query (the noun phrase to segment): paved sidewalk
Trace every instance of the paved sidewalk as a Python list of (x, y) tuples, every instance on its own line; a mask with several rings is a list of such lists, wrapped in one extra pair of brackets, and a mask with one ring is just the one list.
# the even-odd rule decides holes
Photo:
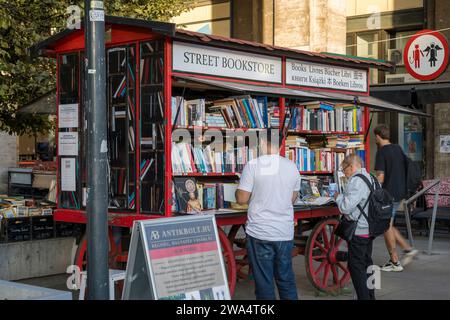
[[(433, 246), (433, 255), (428, 255), (424, 252), (427, 247), (427, 238), (420, 238), (416, 237), (415, 242), (416, 246), (420, 253), (402, 272), (391, 273), (387, 272), (381, 272), (381, 289), (376, 291), (376, 298), (380, 300), (390, 300), (399, 299), (406, 300), (410, 299), (431, 300), (450, 299), (450, 238), (445, 238), (435, 239)], [(353, 288), (350, 282), (347, 293), (336, 296), (318, 294), (307, 278), (305, 269), (304, 256), (294, 257), (294, 268), (296, 276), (299, 298), (305, 300), (346, 300), (353, 299)], [(234, 299), (254, 299), (254, 288), (253, 281), (242, 280), (238, 282)], [(379, 265), (383, 264), (388, 260), (388, 256), (383, 237), (376, 239), (374, 243), (373, 258), (374, 264)]]
[[(433, 249), (434, 255), (428, 255), (423, 252), (427, 247), (427, 239), (415, 237), (416, 246), (421, 252), (411, 264), (407, 266), (403, 272), (395, 273), (390, 273), (382, 272), (381, 289), (376, 291), (376, 295), (377, 299), (382, 300), (405, 299), (433, 300), (450, 299), (450, 238), (436, 238), (434, 244)], [(328, 296), (317, 293), (306, 277), (305, 265), (303, 256), (294, 257), (294, 265), (299, 295), (300, 299), (307, 300), (348, 300), (353, 299), (353, 291), (350, 283), (347, 293), (336, 296)], [(68, 275), (63, 274), (54, 276), (23, 280), (19, 282), (67, 291), (66, 282)], [(254, 300), (254, 285), (252, 280), (240, 280), (237, 285), (236, 291), (234, 299), (239, 300), (249, 299)], [(388, 257), (383, 238), (381, 237), (375, 241), (373, 259), (375, 264), (381, 265), (387, 261)], [(74, 299), (78, 295), (74, 290)]]

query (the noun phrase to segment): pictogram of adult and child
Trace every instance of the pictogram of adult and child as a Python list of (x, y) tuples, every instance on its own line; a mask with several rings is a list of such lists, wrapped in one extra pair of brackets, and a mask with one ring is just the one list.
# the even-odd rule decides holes
[[(410, 56), (410, 64), (414, 64), (414, 68), (418, 69), (419, 67), (420, 69), (421, 58), (429, 57), (428, 62), (430, 63), (430, 67), (436, 67), (436, 61), (438, 61), (438, 51), (444, 49), (439, 46), (440, 45), (433, 43), (435, 42), (431, 42), (424, 50), (421, 50), (419, 44), (415, 44), (415, 48), (413, 49), (413, 53), (412, 60)], [(424, 52), (426, 52), (426, 56), (425, 57)]]

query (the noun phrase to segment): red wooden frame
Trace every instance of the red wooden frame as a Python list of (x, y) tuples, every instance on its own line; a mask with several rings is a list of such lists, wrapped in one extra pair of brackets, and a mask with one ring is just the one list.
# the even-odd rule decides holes
[[(119, 45), (135, 45), (136, 50), (135, 91), (136, 96), (135, 125), (136, 137), (140, 137), (140, 122), (141, 118), (140, 111), (140, 87), (138, 79), (140, 79), (140, 43), (161, 38), (164, 42), (164, 84), (165, 118), (166, 122), (165, 131), (165, 151), (164, 196), (164, 215), (150, 214), (141, 214), (140, 170), (138, 170), (140, 163), (140, 141), (136, 138), (136, 183), (135, 187), (136, 197), (135, 210), (114, 211), (108, 212), (108, 223), (111, 225), (130, 228), (135, 220), (150, 219), (172, 216), (172, 180), (173, 176), (171, 162), (172, 118), (170, 105), (172, 93), (172, 77), (175, 75), (195, 76), (189, 73), (172, 72), (172, 38), (168, 36), (163, 37), (153, 34), (147, 29), (129, 27), (121, 25), (112, 28), (112, 40), (106, 44), (107, 48)], [(84, 49), (84, 37), (82, 31), (76, 31), (56, 43), (55, 48), (57, 60), (57, 72), (58, 76), (57, 85), (57, 103), (59, 106), (59, 57), (62, 53), (79, 52)], [(282, 84), (265, 83), (236, 79), (227, 79), (225, 81), (241, 83), (298, 89), (311, 91), (336, 92), (343, 94), (347, 93), (353, 95), (369, 95), (369, 92), (363, 93), (338, 90), (322, 89), (289, 85), (285, 84), (286, 64), (286, 57), (282, 56)], [(84, 210), (63, 209), (58, 207), (54, 214), (55, 220), (76, 223), (86, 224), (86, 214)], [(295, 213), (295, 219), (309, 219), (335, 215), (339, 214), (338, 209), (334, 207), (327, 207), (302, 210)], [(216, 216), (218, 226), (246, 224), (246, 214), (231, 214), (222, 216)], [(279, 97), (280, 119), (283, 119), (285, 112), (285, 98)], [(369, 109), (364, 107), (363, 127), (365, 132), (369, 119)], [(365, 142), (366, 157), (366, 165), (368, 169), (370, 159), (369, 146), (369, 140)], [(219, 77), (198, 74), (194, 77), (218, 80), (225, 80)], [(207, 174), (207, 176), (237, 176), (233, 173), (225, 174)], [(57, 198), (59, 207), (59, 183), (57, 183)], [(340, 65), (334, 59), (329, 65)], [(280, 154), (284, 156), (284, 142)], [(204, 174), (188, 174), (192, 176), (204, 176)], [(59, 168), (59, 156), (58, 159), (58, 182), (60, 173)], [(58, 139), (58, 130), (56, 130), (56, 139)], [(361, 69), (361, 65), (354, 67)], [(316, 172), (317, 175), (323, 172)], [(370, 77), (368, 72), (368, 82)]]

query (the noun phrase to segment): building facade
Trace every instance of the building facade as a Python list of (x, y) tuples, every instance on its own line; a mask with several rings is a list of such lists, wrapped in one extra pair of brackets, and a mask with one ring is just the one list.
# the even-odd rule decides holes
[[(371, 84), (386, 85), (404, 83), (418, 83), (418, 81), (408, 74), (404, 65), (402, 56), (405, 45), (411, 36), (423, 29), (441, 30), (448, 40), (450, 36), (450, 6), (448, 0), (225, 0), (197, 1), (196, 7), (191, 11), (173, 19), (174, 22), (190, 30), (293, 48), (319, 52), (330, 52), (391, 61), (396, 62), (396, 70), (392, 73), (371, 69)], [(386, 112), (373, 112), (372, 117), (372, 128), (381, 123), (386, 124), (390, 127), (393, 142), (399, 143), (407, 154), (422, 165), (427, 178), (450, 177), (450, 154), (440, 153), (440, 135), (450, 135), (450, 102), (431, 105), (414, 105), (413, 107), (425, 110), (434, 117), (426, 119)], [(450, 74), (448, 70), (435, 81), (450, 80)], [(375, 140), (371, 131), (371, 149), (376, 150)], [(373, 168), (375, 151), (371, 153), (371, 168)]]

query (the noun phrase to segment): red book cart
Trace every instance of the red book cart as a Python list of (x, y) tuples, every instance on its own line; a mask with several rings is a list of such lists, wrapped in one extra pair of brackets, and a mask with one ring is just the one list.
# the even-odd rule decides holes
[[(301, 155), (296, 147), (289, 149), (284, 140), (293, 141), (291, 136), (310, 139), (333, 136), (345, 139), (356, 137), (363, 143), (359, 150), (369, 164), (369, 142), (364, 136), (369, 126), (369, 111), (366, 106), (389, 109), (389, 104), (369, 97), (369, 68), (390, 69), (391, 64), (335, 55), (314, 53), (197, 33), (176, 29), (174, 24), (117, 17), (106, 17), (107, 92), (109, 179), (110, 208), (108, 214), (110, 229), (110, 261), (113, 268), (125, 267), (130, 228), (135, 220), (164, 218), (180, 214), (175, 210), (174, 195), (174, 180), (178, 177), (192, 177), (204, 184), (236, 182), (239, 178), (238, 165), (219, 172), (191, 162), (197, 170), (173, 173), (172, 152), (175, 131), (181, 128), (193, 137), (209, 130), (226, 133), (239, 131), (245, 134), (281, 127), (285, 132), (281, 154)], [(85, 200), (86, 176), (86, 124), (84, 108), (84, 29), (63, 31), (32, 47), (33, 54), (55, 58), (57, 62), (58, 157), (57, 208), (53, 214), (56, 221), (86, 224)], [(349, 281), (349, 274), (342, 253), (346, 251), (346, 244), (334, 237), (338, 211), (335, 206), (314, 207), (308, 206), (295, 206), (295, 217), (298, 221), (295, 254), (304, 254), (308, 277), (314, 287), (324, 291), (337, 291)], [(234, 97), (244, 97), (262, 108), (257, 112), (248, 109), (249, 115), (241, 114), (240, 129), (201, 123), (190, 123), (189, 115), (180, 111), (184, 105), (175, 97), (183, 97), (187, 100), (204, 98), (207, 102)], [(234, 293), (236, 281), (249, 275), (242, 229), (246, 221), (246, 213), (222, 208), (216, 218), (227, 269), (230, 289)], [(297, 159), (302, 176), (333, 177), (338, 166), (336, 152), (331, 148), (322, 167), (307, 165), (303, 156)], [(337, 126), (335, 117), (331, 118), (327, 112), (339, 108), (316, 112), (310, 101), (322, 101), (336, 105), (341, 104), (355, 117), (350, 120), (338, 119), (344, 126)], [(75, 263), (85, 269), (87, 240), (85, 236), (80, 238)], [(294, 114), (305, 119), (307, 113), (320, 114), (320, 119), (293, 123)], [(321, 157), (317, 150), (309, 151), (309, 157), (313, 153)], [(181, 115), (188, 123), (179, 124)]]

